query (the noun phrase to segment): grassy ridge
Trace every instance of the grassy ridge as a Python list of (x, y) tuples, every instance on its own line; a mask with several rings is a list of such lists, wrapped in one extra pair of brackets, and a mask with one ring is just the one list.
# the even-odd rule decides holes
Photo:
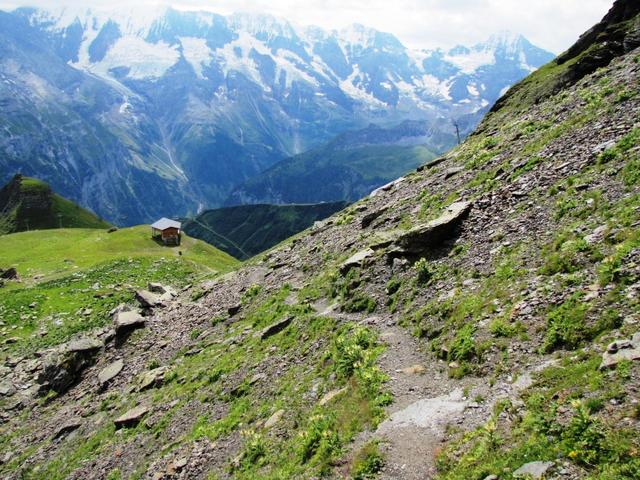
[(179, 287), (192, 283), (203, 276), (231, 270), (237, 263), (235, 259), (207, 244), (183, 235), (182, 246), (170, 248), (164, 247), (151, 240), (149, 226), (140, 226), (109, 232), (92, 229), (65, 229), (23, 232), (0, 237), (0, 249), (3, 253), (1, 267), (16, 266), (22, 282), (9, 282), (0, 291), (0, 317), (4, 322), (0, 332), (0, 343), (6, 342), (8, 346), (0, 355), (22, 352), (26, 353), (64, 342), (76, 334), (104, 325), (111, 320), (106, 313), (118, 304), (132, 302), (135, 288), (145, 287), (148, 281), (156, 281)]
[(4, 187), (0, 191), (0, 235), (28, 230), (63, 228), (83, 228), (106, 229), (112, 226), (94, 214), (71, 201), (54, 193), (49, 185), (35, 178), (16, 176)]
[(32, 277), (37, 274), (52, 277), (95, 266), (106, 261), (132, 257), (177, 258), (202, 268), (219, 271), (229, 270), (237, 263), (235, 259), (211, 246), (185, 235), (180, 246), (172, 248), (161, 246), (150, 238), (150, 230), (148, 226), (136, 226), (109, 233), (92, 229), (62, 229), (16, 233), (0, 237), (0, 249), (3, 253), (1, 266), (15, 266), (22, 277)]

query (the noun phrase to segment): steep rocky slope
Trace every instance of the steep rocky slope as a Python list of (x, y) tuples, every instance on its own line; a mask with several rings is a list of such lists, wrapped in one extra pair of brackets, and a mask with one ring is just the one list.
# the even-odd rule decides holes
[(108, 228), (112, 226), (91, 212), (54, 193), (49, 185), (36, 179), (16, 175), (11, 181), (0, 189), (0, 234), (10, 233), (32, 229), (71, 228)]
[[(0, 404), (4, 413), (0, 444), (5, 455), (0, 471), (7, 478), (292, 478), (345, 477), (485, 479), (512, 479), (536, 471), (549, 478), (638, 479), (640, 461), (638, 392), (640, 388), (639, 318), (640, 98), (640, 50), (633, 42), (640, 30), (636, 1), (618, 0), (603, 30), (616, 30), (621, 47), (614, 56), (585, 75), (567, 80), (565, 73), (602, 46), (598, 36), (566, 62), (550, 64), (511, 92), (465, 143), (441, 159), (401, 179), (234, 272), (185, 291), (170, 303), (144, 310), (145, 327), (121, 339), (111, 328), (86, 333), (93, 340), (25, 358), (5, 345), (7, 391)], [(51, 388), (61, 368), (60, 355), (73, 359), (70, 386)]]

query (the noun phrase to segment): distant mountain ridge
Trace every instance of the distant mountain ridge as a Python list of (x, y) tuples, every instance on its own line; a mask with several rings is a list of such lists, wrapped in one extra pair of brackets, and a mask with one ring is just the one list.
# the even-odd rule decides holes
[(465, 119), (462, 135), (468, 134), (501, 92), (552, 57), (520, 36), (501, 34), (478, 46), (429, 51), (408, 50), (392, 35), (356, 24), (342, 31), (327, 31), (314, 27), (293, 27), (289, 22), (266, 15), (235, 14), (227, 17), (205, 12), (186, 12), (164, 7), (152, 10), (22, 9), (0, 14), (0, 121), (8, 127), (0, 134), (0, 181), (7, 181), (16, 171), (46, 179), (59, 192), (119, 224), (141, 223), (159, 216), (181, 216), (223, 203), (233, 188), (284, 159), (321, 146), (346, 131), (361, 129), (372, 123), (385, 127), (408, 120), (428, 122), (450, 136), (453, 132), (450, 119)]

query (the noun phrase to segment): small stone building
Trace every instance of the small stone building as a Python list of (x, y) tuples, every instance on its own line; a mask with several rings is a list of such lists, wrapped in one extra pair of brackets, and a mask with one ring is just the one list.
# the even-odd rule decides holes
[(161, 241), (165, 245), (180, 245), (181, 235), (181, 223), (167, 218), (162, 218), (151, 225), (153, 239)]

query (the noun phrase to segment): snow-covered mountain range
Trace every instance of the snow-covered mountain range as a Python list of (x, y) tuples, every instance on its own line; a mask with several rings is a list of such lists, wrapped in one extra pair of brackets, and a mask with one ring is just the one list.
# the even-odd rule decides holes
[[(364, 128), (371, 123), (392, 127), (406, 120), (419, 120), (452, 136), (452, 120), (457, 120), (467, 134), (490, 106), (511, 85), (554, 56), (538, 48), (519, 35), (500, 32), (481, 44), (444, 50), (409, 50), (393, 35), (355, 24), (345, 29), (328, 31), (315, 27), (301, 27), (268, 15), (242, 14), (223, 16), (207, 12), (188, 12), (160, 7), (119, 11), (63, 8), (51, 10), (22, 8), (9, 13), (0, 12), (0, 99), (8, 108), (0, 117), (10, 127), (0, 134), (0, 175), (8, 178), (17, 170), (45, 177), (55, 189), (119, 223), (143, 222), (157, 215), (184, 214), (221, 203), (232, 188), (283, 159), (323, 144), (345, 131)], [(154, 184), (167, 197), (161, 202), (145, 202), (145, 182)], [(33, 116), (16, 127), (16, 112), (27, 111)], [(122, 198), (128, 191), (139, 206), (132, 207)], [(32, 143), (49, 138), (47, 149)], [(87, 132), (78, 138), (78, 121)], [(56, 124), (46, 121), (55, 110)]]

